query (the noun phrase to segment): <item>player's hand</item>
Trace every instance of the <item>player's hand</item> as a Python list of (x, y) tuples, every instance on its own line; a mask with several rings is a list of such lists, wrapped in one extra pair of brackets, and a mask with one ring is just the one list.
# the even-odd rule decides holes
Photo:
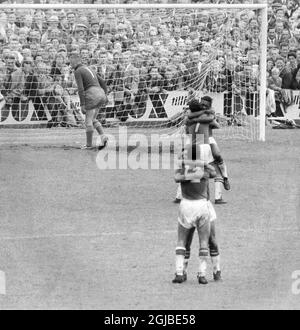
[(86, 114), (86, 110), (85, 106), (81, 106), (81, 112), (85, 115)]
[(204, 171), (201, 167), (197, 167), (193, 169), (193, 171), (190, 176), (191, 181), (197, 180), (197, 181), (202, 179), (204, 175)]

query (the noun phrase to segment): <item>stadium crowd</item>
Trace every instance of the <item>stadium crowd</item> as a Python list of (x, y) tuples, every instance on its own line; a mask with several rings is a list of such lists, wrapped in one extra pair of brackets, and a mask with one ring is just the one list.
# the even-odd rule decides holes
[[(28, 9), (16, 10), (2, 9), (0, 13), (0, 100), (10, 107), (14, 118), (20, 118), (29, 100), (32, 100), (39, 119), (46, 119), (46, 106), (54, 120), (54, 124), (61, 122), (76, 124), (82, 123), (83, 119), (78, 107), (74, 106), (72, 96), (76, 94), (76, 86), (67, 55), (72, 51), (80, 52), (83, 63), (94, 67), (100, 76), (105, 79), (114, 107), (114, 112), (120, 120), (126, 120), (128, 111), (137, 115), (144, 111), (147, 98), (151, 97), (152, 101), (156, 102), (160, 93), (199, 87), (208, 92), (229, 93), (227, 115), (231, 112), (232, 94), (244, 95), (249, 105), (259, 86), (259, 57), (261, 20), (255, 11), (241, 10), (227, 13), (223, 11), (188, 11), (183, 9), (169, 10), (92, 10), (32, 10)], [(268, 87), (270, 92), (276, 99), (279, 116), (280, 109), (279, 104), (285, 96), (284, 89), (300, 90), (300, 8), (298, 0), (269, 0), (268, 55)], [(192, 1), (202, 3), (257, 3), (262, 1)], [(81, 1), (23, 1), (27, 3), (77, 3)], [(88, 1), (88, 3), (116, 3), (116, 1)], [(135, 1), (118, 1), (124, 3), (142, 3)], [(156, 1), (161, 4), (169, 1)], [(188, 4), (190, 1), (177, 1)]]

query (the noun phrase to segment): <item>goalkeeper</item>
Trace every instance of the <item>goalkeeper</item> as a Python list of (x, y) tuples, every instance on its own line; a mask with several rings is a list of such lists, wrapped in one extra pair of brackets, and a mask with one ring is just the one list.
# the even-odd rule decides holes
[(106, 85), (103, 79), (98, 75), (92, 69), (87, 66), (83, 65), (80, 56), (78, 52), (73, 52), (70, 56), (70, 63), (72, 67), (75, 71), (75, 77), (78, 89), (80, 99), (81, 109), (86, 116), (85, 125), (86, 123), (86, 145), (82, 149), (93, 149), (93, 133), (95, 128), (100, 136), (102, 145), (98, 146), (99, 150), (103, 149), (107, 145), (108, 139), (104, 133), (103, 128), (101, 124), (97, 119), (99, 108), (107, 103), (107, 95), (106, 97), (107, 90)]

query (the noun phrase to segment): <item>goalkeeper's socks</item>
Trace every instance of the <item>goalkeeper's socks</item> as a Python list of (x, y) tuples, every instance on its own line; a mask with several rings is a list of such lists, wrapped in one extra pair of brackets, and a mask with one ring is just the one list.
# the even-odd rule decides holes
[(99, 121), (95, 121), (97, 122), (93, 122), (95, 123), (93, 124), (95, 129), (96, 129), (97, 132), (101, 137), (104, 133), (103, 128), (100, 122)]
[(87, 130), (86, 133), (86, 146), (88, 147), (92, 147), (93, 143), (93, 130)]
[(176, 274), (181, 275), (185, 274), (184, 273), (184, 269), (185, 251), (186, 251), (185, 248), (178, 247), (180, 248), (176, 248)]

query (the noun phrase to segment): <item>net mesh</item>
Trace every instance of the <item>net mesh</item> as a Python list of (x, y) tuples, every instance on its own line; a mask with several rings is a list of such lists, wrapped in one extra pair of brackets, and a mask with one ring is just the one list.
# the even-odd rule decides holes
[(223, 128), (216, 134), (225, 138), (244, 138), (254, 140), (259, 138), (259, 103), (260, 77), (259, 67), (260, 55), (261, 18), (259, 10), (171, 9), (127, 9), (105, 10), (101, 9), (53, 10), (2, 10), (1, 27), (3, 43), (0, 71), (1, 99), (1, 125), (10, 124), (45, 124), (49, 127), (64, 126), (84, 127), (84, 117), (81, 112), (78, 94), (73, 72), (69, 64), (68, 55), (75, 50), (81, 53), (82, 62), (95, 70), (107, 82), (109, 103), (99, 111), (99, 118), (105, 126), (123, 125), (148, 129), (157, 129), (169, 134), (181, 132), (187, 106), (188, 94), (198, 99), (207, 94), (213, 98), (216, 115)]

